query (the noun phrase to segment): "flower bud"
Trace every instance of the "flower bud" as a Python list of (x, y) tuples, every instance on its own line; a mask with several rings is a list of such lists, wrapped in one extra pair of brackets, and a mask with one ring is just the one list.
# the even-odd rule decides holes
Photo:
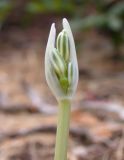
[(60, 76), (63, 75), (64, 75), (65, 71), (65, 67), (66, 69), (65, 64), (65, 63), (63, 59), (55, 47), (52, 52), (52, 56), (51, 59), (52, 65), (53, 65), (55, 70)]
[(61, 55), (67, 63), (68, 60), (69, 62), (69, 49), (70, 51), (69, 46), (69, 41), (68, 36), (66, 30), (63, 29), (62, 32), (60, 32), (57, 38), (57, 48)]
[(64, 18), (63, 21), (63, 29), (59, 34), (57, 38), (57, 42), (56, 43), (57, 47), (55, 49), (55, 43), (56, 33), (55, 24), (52, 24), (48, 41), (46, 49), (45, 60), (45, 73), (47, 82), (50, 88), (54, 94), (57, 99), (71, 99), (75, 92), (77, 86), (78, 80), (78, 67), (76, 53), (74, 41), (70, 26), (69, 25), (68, 21)]

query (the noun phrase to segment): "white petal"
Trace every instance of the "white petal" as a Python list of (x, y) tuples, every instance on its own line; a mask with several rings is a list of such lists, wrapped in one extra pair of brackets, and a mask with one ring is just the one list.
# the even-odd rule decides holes
[(49, 35), (47, 44), (46, 48), (45, 59), (45, 72), (46, 74), (48, 69), (49, 71), (49, 67), (48, 63), (49, 65), (49, 60), (50, 56), (49, 55), (53, 49), (55, 44), (56, 32), (55, 25), (54, 22), (51, 26), (50, 32)]
[(51, 67), (50, 63), (51, 63), (50, 61), (51, 55), (50, 55), (53, 49), (54, 47), (55, 49), (55, 44), (56, 32), (55, 25), (54, 22), (51, 26), (50, 32), (49, 35), (46, 49), (45, 58), (45, 70), (46, 80), (50, 89), (51, 89), (56, 98), (62, 97), (63, 96), (62, 93), (60, 85), (56, 76), (54, 72), (52, 72), (50, 67)]
[(69, 24), (66, 18), (64, 18), (63, 21), (63, 27), (66, 31), (68, 35), (70, 44), (70, 54), (72, 55), (70, 55), (72, 59), (76, 59), (74, 58), (78, 59), (76, 57), (76, 52), (74, 40), (72, 32)]
[(56, 31), (55, 27), (55, 23), (54, 22), (51, 26), (51, 27), (48, 39), (46, 50), (46, 54), (48, 54), (51, 49), (53, 49), (54, 45), (55, 45)]
[(74, 40), (72, 32), (69, 24), (66, 18), (64, 18), (63, 21), (63, 27), (66, 31), (68, 35), (70, 44), (70, 56), (73, 67), (73, 73), (74, 71), (73, 76), (73, 89), (76, 90), (77, 85), (79, 76), (78, 73), (78, 66), (76, 52)]

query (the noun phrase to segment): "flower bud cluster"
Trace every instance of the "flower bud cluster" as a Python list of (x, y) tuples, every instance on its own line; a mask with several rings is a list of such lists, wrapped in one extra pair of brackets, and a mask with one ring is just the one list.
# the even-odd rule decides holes
[(55, 47), (52, 51), (51, 56), (51, 64), (56, 75), (60, 84), (60, 85), (65, 93), (65, 94), (68, 93), (69, 87), (71, 86), (72, 80), (72, 75), (73, 71), (72, 64), (70, 61), (70, 54), (69, 43), (69, 39), (67, 34), (65, 30), (61, 31), (57, 38), (57, 50)]
[(72, 96), (74, 93), (77, 86), (78, 78), (78, 68), (76, 55), (75, 46), (73, 38), (69, 24), (67, 20), (65, 19), (63, 19), (63, 30), (58, 34), (56, 42), (55, 41), (55, 36), (56, 32), (55, 28), (55, 24), (52, 24), (50, 33), (47, 45), (45, 59), (45, 72), (47, 81), (49, 86), (56, 97), (57, 99), (72, 98)]

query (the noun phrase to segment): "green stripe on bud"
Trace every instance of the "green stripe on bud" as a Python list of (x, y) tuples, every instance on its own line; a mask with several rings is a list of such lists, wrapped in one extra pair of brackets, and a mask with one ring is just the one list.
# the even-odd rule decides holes
[(59, 52), (66, 62), (70, 61), (69, 60), (70, 54), (69, 55), (70, 50), (69, 45), (69, 39), (66, 31), (64, 30), (61, 32), (60, 32), (57, 38), (57, 48)]
[(55, 47), (52, 52), (52, 54), (51, 61), (55, 71), (56, 72), (58, 76), (64, 75), (66, 71), (66, 66), (64, 61), (62, 57), (59, 53)]

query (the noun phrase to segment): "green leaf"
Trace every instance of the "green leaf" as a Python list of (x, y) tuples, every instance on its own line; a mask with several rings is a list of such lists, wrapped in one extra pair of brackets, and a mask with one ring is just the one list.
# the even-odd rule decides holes
[(46, 10), (45, 6), (41, 3), (37, 2), (32, 2), (28, 3), (28, 5), (26, 6), (26, 10), (31, 13), (37, 13), (42, 12)]
[(115, 16), (124, 15), (124, 2), (121, 2), (115, 5), (109, 10), (108, 14)]
[(84, 29), (82, 30), (87, 29), (89, 29), (94, 27), (98, 27), (105, 26), (107, 22), (107, 17), (103, 15), (91, 15), (93, 16), (89, 16), (85, 18), (84, 18), (74, 21), (73, 20), (71, 24), (73, 28), (73, 29), (77, 30), (78, 29)]
[(119, 31), (122, 27), (123, 29), (123, 24), (121, 20), (122, 19), (120, 19), (117, 17), (111, 16), (113, 17), (109, 17), (108, 20), (108, 28), (109, 26), (111, 30), (112, 29), (114, 31)]

